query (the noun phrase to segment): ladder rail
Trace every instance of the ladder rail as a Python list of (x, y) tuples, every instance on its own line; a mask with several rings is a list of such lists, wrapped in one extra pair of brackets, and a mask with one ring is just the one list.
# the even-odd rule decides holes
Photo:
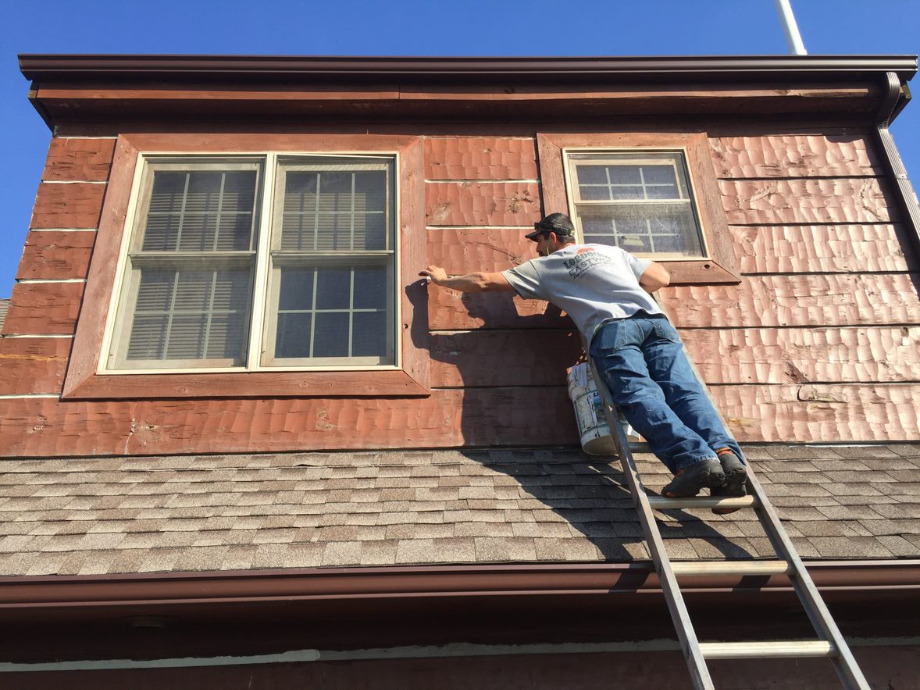
[(748, 488), (755, 497), (756, 510), (778, 557), (791, 565), (789, 577), (806, 613), (814, 628), (821, 638), (829, 642), (836, 650), (833, 660), (835, 668), (845, 687), (863, 690), (868, 690), (870, 686), (861, 671), (851, 651), (786, 531), (783, 527), (778, 514), (768, 499), (764, 490), (754, 474), (749, 471), (748, 480)]
[[(742, 658), (740, 650), (737, 656), (723, 657), (712, 650), (722, 649), (718, 643), (701, 643), (698, 639), (681, 592), (677, 576), (669, 558), (649, 500), (630, 449), (628, 440), (615, 414), (616, 408), (606, 384), (599, 374), (592, 358), (588, 354), (587, 359), (621, 463), (635, 504), (642, 529), (691, 677), (695, 690), (714, 689), (705, 658)], [(751, 495), (743, 503), (754, 508), (778, 557), (787, 563), (787, 573), (801, 604), (820, 640), (800, 643), (806, 648), (823, 650), (818, 656), (829, 656), (840, 679), (846, 690), (869, 690), (869, 686), (847, 644), (784, 528), (778, 515), (749, 465), (747, 486)], [(708, 508), (713, 499), (698, 499), (691, 505)], [(732, 646), (738, 650), (758, 648), (756, 642)], [(783, 649), (783, 643), (760, 643), (766, 649)], [(656, 499), (656, 504), (663, 508), (674, 499)], [(762, 655), (754, 653), (745, 656), (754, 657)], [(768, 656), (784, 656), (770, 652)], [(678, 572), (686, 567), (678, 565)]]
[(641, 526), (678, 638), (695, 690), (714, 690), (714, 686), (697, 636), (653, 513), (624, 431), (613, 413), (615, 408), (606, 385), (599, 376), (592, 358), (588, 355), (588, 363), (601, 398), (606, 420), (616, 447), (640, 521)]

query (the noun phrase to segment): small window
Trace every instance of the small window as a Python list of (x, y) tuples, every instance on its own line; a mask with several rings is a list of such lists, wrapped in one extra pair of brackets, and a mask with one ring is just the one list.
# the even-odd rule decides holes
[(148, 158), (144, 161), (134, 225), (128, 244), (120, 298), (108, 356), (108, 370), (256, 370), (264, 367), (321, 368), (396, 367), (396, 297), (395, 182), (393, 157), (267, 155), (253, 158)]
[(694, 201), (683, 152), (677, 151), (602, 151), (580, 152), (567, 151), (565, 158), (567, 167), (568, 187), (576, 224), (585, 242), (614, 245), (639, 256), (653, 257), (657, 259), (697, 259), (707, 257), (703, 233)]

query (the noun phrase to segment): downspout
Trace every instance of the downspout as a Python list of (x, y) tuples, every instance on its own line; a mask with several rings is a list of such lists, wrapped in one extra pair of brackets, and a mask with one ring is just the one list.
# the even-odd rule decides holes
[(906, 83), (902, 84), (897, 74), (893, 72), (886, 72), (884, 85), (885, 95), (878, 112), (875, 133), (876, 142), (882, 155), (882, 161), (888, 175), (895, 183), (896, 202), (903, 215), (903, 222), (913, 243), (914, 258), (920, 261), (920, 205), (908, 178), (906, 170), (889, 129), (891, 123), (911, 99), (910, 89)]

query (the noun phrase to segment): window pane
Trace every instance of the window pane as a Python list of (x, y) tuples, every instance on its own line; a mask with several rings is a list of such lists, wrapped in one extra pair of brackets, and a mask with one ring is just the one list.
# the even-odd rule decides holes
[(229, 359), (236, 365), (244, 360), (244, 344), (248, 330), (250, 294), (250, 270), (243, 269), (187, 270), (161, 268), (140, 270), (138, 290), (127, 354), (127, 360), (188, 360)]
[(251, 249), (256, 193), (256, 171), (170, 171), (157, 170), (153, 174), (151, 195), (141, 251), (212, 251), (247, 250)]
[(605, 169), (611, 185), (636, 185), (642, 182), (641, 172), (640, 166), (624, 165), (617, 165), (615, 166), (607, 166)]
[(317, 270), (317, 290), (316, 305), (317, 309), (348, 309), (351, 302), (351, 271), (346, 269)]
[(345, 171), (311, 172), (291, 171), (286, 174), (285, 194), (281, 244), (282, 250), (313, 250), (322, 251), (383, 249), (387, 247), (386, 237), (387, 175), (385, 171)]
[(354, 308), (359, 309), (386, 309), (388, 291), (387, 278), (387, 269), (383, 267), (359, 268), (354, 270)]
[(349, 315), (345, 313), (334, 312), (332, 313), (316, 313), (315, 324), (313, 357), (349, 357)]
[(582, 199), (588, 201), (605, 201), (610, 199), (611, 191), (609, 186), (606, 185), (602, 186), (582, 186), (579, 188), (580, 194)]
[(674, 167), (670, 165), (648, 165), (642, 167), (644, 181), (648, 184), (661, 184), (676, 187), (676, 180)]
[(585, 241), (615, 245), (633, 253), (667, 254), (691, 257), (703, 257), (703, 245), (690, 204), (638, 204), (613, 204), (602, 209), (591, 209), (592, 215), (583, 217), (582, 226)]
[(314, 269), (286, 268), (281, 271), (279, 310), (303, 310), (312, 309), (315, 274)]
[(276, 336), (275, 356), (285, 358), (304, 358), (310, 356), (310, 341), (312, 326), (312, 313), (283, 313), (278, 315), (278, 322)]
[(384, 359), (387, 355), (387, 339), (386, 316), (385, 312), (363, 312), (354, 314), (353, 331), (353, 356), (378, 356)]

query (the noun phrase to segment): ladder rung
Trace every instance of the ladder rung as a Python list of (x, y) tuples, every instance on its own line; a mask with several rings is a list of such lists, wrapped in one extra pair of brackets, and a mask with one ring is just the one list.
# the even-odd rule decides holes
[(718, 561), (671, 561), (672, 571), (677, 575), (756, 575), (763, 576), (785, 574), (791, 572), (792, 568), (788, 562), (780, 560), (745, 561), (737, 560), (722, 560)]
[(777, 658), (831, 657), (835, 655), (835, 649), (830, 642), (818, 640), (810, 641), (792, 641), (748, 642), (714, 642), (700, 643), (700, 648), (705, 659)]
[(756, 504), (756, 499), (752, 496), (729, 498), (699, 497), (679, 498), (668, 498), (657, 496), (647, 496), (651, 509), (660, 510), (695, 508), (740, 508), (751, 507)]

